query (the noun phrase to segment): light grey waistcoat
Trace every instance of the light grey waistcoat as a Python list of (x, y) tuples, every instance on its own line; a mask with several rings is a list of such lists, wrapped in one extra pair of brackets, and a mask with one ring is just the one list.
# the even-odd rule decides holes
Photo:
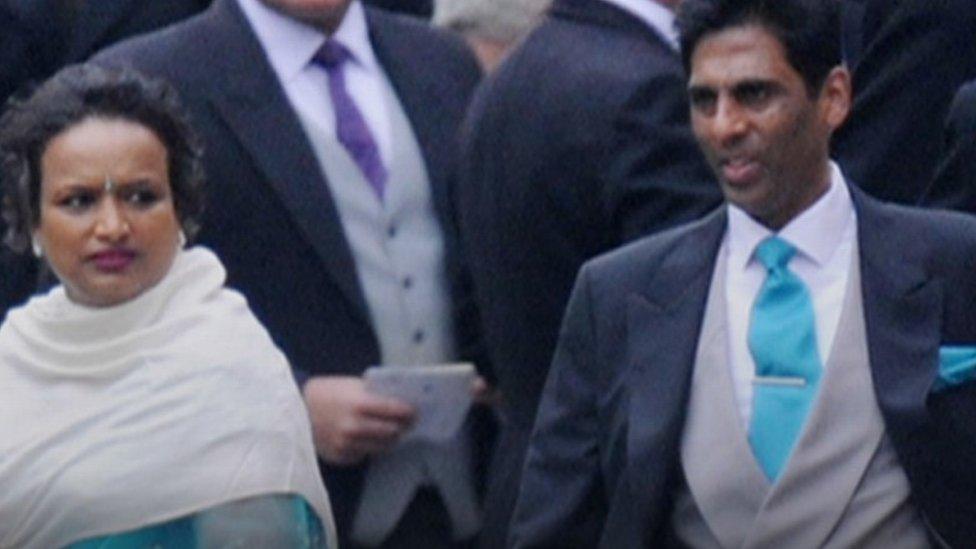
[[(310, 120), (301, 120), (329, 184), (353, 257), (379, 345), (383, 364), (435, 364), (456, 360), (451, 306), (446, 272), (444, 240), (434, 207), (428, 175), (422, 153), (410, 123), (388, 80), (383, 88), (392, 131), (392, 154), (386, 165), (389, 174), (383, 202), (379, 202), (362, 173), (333, 132), (325, 131)], [(352, 539), (366, 546), (378, 545), (393, 529), (420, 485), (433, 485), (441, 494), (453, 524), (455, 536), (463, 539), (474, 535), (480, 526), (480, 513), (472, 481), (470, 435), (466, 429), (444, 444), (417, 442), (403, 444), (389, 454), (372, 458), (353, 525)], [(420, 331), (423, 335), (419, 342), (414, 336)]]
[(777, 482), (771, 485), (756, 461), (736, 407), (728, 355), (725, 277), (727, 257), (721, 253), (713, 274), (694, 366), (687, 421), (684, 427), (680, 453), (686, 483), (677, 490), (671, 524), (678, 540), (694, 548), (720, 548), (922, 548), (930, 546), (925, 529), (910, 500), (910, 485), (884, 432), (884, 423), (874, 395), (867, 349), (857, 249), (855, 244), (849, 278), (836, 336), (822, 377), (820, 391), (787, 464)]

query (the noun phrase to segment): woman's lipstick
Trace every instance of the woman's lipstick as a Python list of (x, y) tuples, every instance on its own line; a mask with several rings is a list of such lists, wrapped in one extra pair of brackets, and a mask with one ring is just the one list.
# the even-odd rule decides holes
[(90, 260), (95, 266), (98, 271), (109, 273), (117, 273), (125, 270), (132, 262), (136, 256), (135, 251), (124, 248), (117, 248), (98, 252), (90, 256)]

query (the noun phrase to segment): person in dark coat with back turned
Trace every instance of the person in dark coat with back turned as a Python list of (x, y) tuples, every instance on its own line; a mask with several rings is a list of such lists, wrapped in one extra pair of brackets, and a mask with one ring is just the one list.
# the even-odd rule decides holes
[(931, 185), (922, 201), (924, 205), (958, 210), (976, 214), (976, 79), (961, 87), (953, 102), (946, 124), (943, 153)]
[(32, 0), (28, 2), (13, 0), (0, 0), (0, 101), (4, 100), (20, 86), (27, 82), (44, 79), (64, 65), (84, 61), (95, 52), (122, 39), (157, 29), (186, 18), (205, 9), (211, 0), (167, 0), (163, 2), (148, 2), (141, 0), (107, 0), (89, 1), (67, 0)]
[(876, 198), (907, 204), (917, 204), (931, 179), (939, 159), (943, 124), (953, 97), (960, 85), (976, 76), (976, 10), (971, 0), (852, 0), (851, 11), (863, 14), (859, 22), (853, 22), (845, 36), (848, 61), (853, 67), (854, 104), (850, 118), (833, 138), (832, 153), (851, 180)]
[(648, 0), (556, 0), (545, 20), (479, 90), (463, 129), (463, 163), (458, 192), (463, 241), (472, 273), (500, 398), (502, 427), (489, 478), (483, 547), (502, 547), (518, 487), (525, 449), (540, 394), (552, 356), (560, 321), (577, 271), (585, 260), (635, 238), (697, 217), (718, 203), (721, 196), (690, 132), (681, 64), (674, 36), (671, 2)]

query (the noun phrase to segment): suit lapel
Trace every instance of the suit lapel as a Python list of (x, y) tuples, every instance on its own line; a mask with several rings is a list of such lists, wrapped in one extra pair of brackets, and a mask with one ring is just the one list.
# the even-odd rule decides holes
[(626, 346), (631, 389), (627, 445), (630, 488), (635, 497), (633, 516), (645, 521), (650, 518), (649, 534), (657, 529), (664, 517), (660, 516), (676, 469), (680, 435), (686, 412), (690, 382), (711, 274), (714, 269), (718, 247), (726, 227), (725, 208), (721, 208), (701, 222), (697, 228), (679, 240), (664, 256), (652, 279), (648, 281), (643, 292), (628, 297)]
[(905, 437), (925, 428), (925, 401), (937, 372), (942, 312), (942, 286), (924, 270), (924, 260), (915, 256), (916, 248), (912, 240), (895, 238), (898, 233), (894, 228), (895, 221), (885, 214), (885, 207), (852, 187), (852, 193), (857, 211), (864, 313), (870, 363), (876, 395), (887, 426), (896, 442), (906, 443)]
[(338, 213), (327, 183), (302, 127), (248, 23), (234, 0), (219, 0), (210, 13), (216, 19), (214, 43), (234, 54), (213, 57), (219, 65), (212, 71), (228, 82), (210, 88), (209, 99), (264, 176), (265, 182), (275, 190), (303, 235), (311, 244), (342, 292), (364, 319), (368, 321), (367, 307), (356, 274), (355, 266)]

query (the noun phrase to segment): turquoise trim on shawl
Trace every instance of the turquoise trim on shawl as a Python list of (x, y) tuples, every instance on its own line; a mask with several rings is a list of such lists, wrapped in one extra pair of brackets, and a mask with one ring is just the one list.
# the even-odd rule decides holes
[(191, 516), (158, 525), (148, 526), (137, 530), (124, 533), (108, 535), (75, 543), (68, 546), (68, 549), (130, 549), (155, 547), (168, 548), (185, 547), (189, 549), (197, 548), (194, 520)]
[[(112, 534), (77, 542), (69, 545), (66, 549), (211, 549), (200, 540), (198, 525), (205, 516), (224, 512), (225, 506), (221, 505), (189, 516), (127, 532)], [(315, 512), (301, 496), (288, 496), (282, 499), (282, 505), (286, 506), (290, 522), (288, 533), (293, 542), (281, 549), (317, 549), (326, 548), (326, 543), (321, 522)], [(239, 527), (243, 533), (238, 542), (247, 542), (247, 531), (254, 532), (255, 524), (242, 521)]]
[(967, 382), (976, 378), (976, 346), (942, 346), (939, 351), (939, 368), (938, 375), (932, 387), (932, 391), (941, 391)]

